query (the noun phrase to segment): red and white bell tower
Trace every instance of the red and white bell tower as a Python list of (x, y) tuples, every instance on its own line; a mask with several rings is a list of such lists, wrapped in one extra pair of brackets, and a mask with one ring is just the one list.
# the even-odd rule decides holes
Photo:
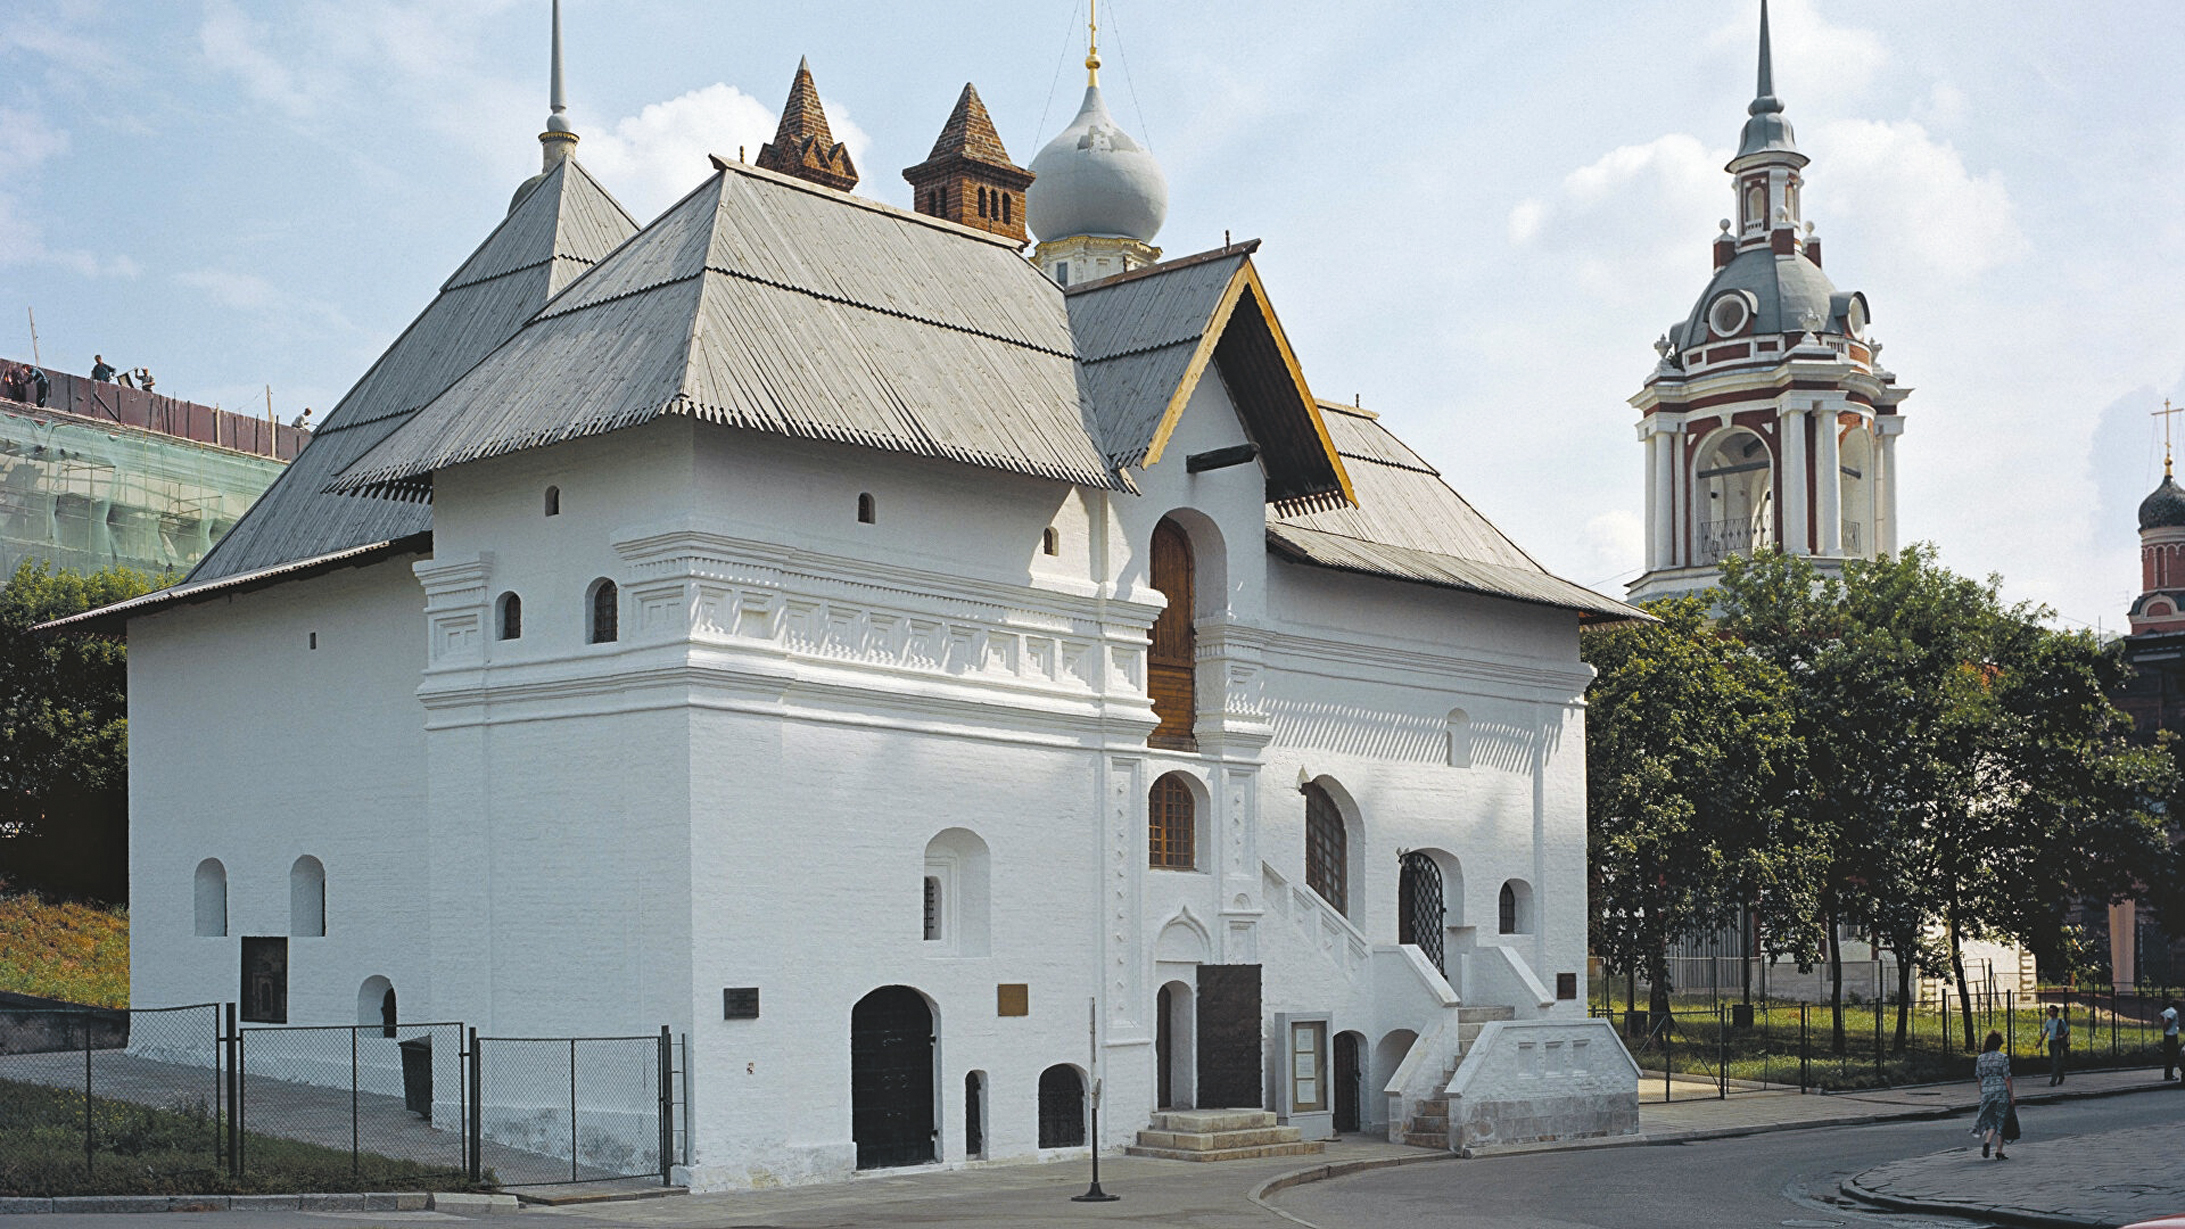
[(1803, 169), (1808, 166), (1774, 90), (1766, 0), (1762, 0), (1757, 91), (1736, 154), (1727, 165), (1737, 206), (1712, 244), (1714, 275), (1689, 314), (1655, 343), (1659, 362), (1631, 403), (1642, 414), (1637, 433), (1646, 450), (1646, 572), (1629, 586), (1633, 601), (1698, 592), (1715, 585), (1723, 557), (1772, 548), (1811, 557), (1824, 569), (1897, 549), (1895, 443), (1903, 425), (1898, 406), (1909, 395), (1877, 361), (1881, 346), (1868, 335), (1870, 313), (1863, 293), (1838, 291), (1822, 272), (1820, 243), (1802, 214)]

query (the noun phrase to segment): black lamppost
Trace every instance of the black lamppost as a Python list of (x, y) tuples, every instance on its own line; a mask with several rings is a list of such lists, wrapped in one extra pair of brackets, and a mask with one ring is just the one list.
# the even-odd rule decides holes
[[(1102, 1080), (1094, 1074), (1090, 1089), (1090, 1128), (1091, 1180), (1086, 1193), (1070, 1197), (1073, 1202), (1110, 1202), (1118, 1200), (1120, 1196), (1104, 1192), (1101, 1187), (1099, 1177), (1099, 1106), (1102, 1089)], [(1098, 1071), (1097, 1014), (1097, 997), (1089, 1001), (1089, 1034), (1091, 1047), (1087, 1071), (1091, 1074)]]

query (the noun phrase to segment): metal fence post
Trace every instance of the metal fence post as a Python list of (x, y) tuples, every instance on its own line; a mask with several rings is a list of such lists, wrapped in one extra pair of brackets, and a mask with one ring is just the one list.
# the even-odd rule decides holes
[(237, 1050), (237, 1005), (231, 1002), (225, 1005), (225, 1031), (221, 1039), (221, 1047), (226, 1057), (226, 1114), (224, 1123), (230, 1177), (240, 1177), (240, 1167), (237, 1134), (239, 1107), (239, 1054)]
[(1718, 1048), (1718, 1099), (1726, 1099), (1727, 1082), (1727, 1052), (1725, 1018), (1726, 1007), (1718, 997), (1716, 1005), (1716, 1017)]
[(690, 1038), (688, 1033), (683, 1033), (680, 1039), (682, 1063), (682, 1086), (681, 1109), (683, 1132), (682, 1162), (687, 1168), (693, 1164), (694, 1150), (694, 1132)]
[(673, 1111), (672, 1085), (673, 1075), (672, 1042), (669, 1026), (664, 1023), (660, 1029), (657, 1054), (658, 1067), (659, 1155), (662, 1186), (670, 1185), (672, 1161)]
[(352, 1026), (349, 1030), (351, 1034), (352, 1083), (351, 1114), (352, 1136), (352, 1177), (358, 1176), (360, 1172), (359, 1126), (359, 1053), (358, 1026)]
[(1883, 1040), (1884, 1030), (1883, 1026), (1884, 1004), (1883, 997), (1878, 994), (1873, 1001), (1873, 1008), (1875, 1025), (1874, 1036), (1876, 1074), (1878, 1083), (1886, 1085), (1887, 1079), (1884, 1061)]
[(572, 1037), (569, 1041), (569, 1102), (571, 1122), (571, 1170), (570, 1181), (575, 1182), (578, 1178), (578, 1127), (577, 1123), (576, 1060), (576, 1039)]
[(473, 1027), (468, 1029), (468, 1057), (469, 1078), (466, 1132), (468, 1175), (472, 1183), (482, 1181), (482, 1063), (477, 1029)]
[(244, 1035), (238, 1025), (234, 1030), (236, 1082), (233, 1103), (234, 1129), (234, 1146), (233, 1150), (235, 1173), (239, 1177), (243, 1174), (247, 1161), (247, 1047)]
[(1810, 1062), (1809, 1020), (1810, 1012), (1810, 1003), (1800, 1002), (1800, 1092), (1804, 1094), (1809, 1086)]
[(92, 1113), (93, 1080), (92, 1027), (90, 1011), (86, 1010), (82, 1015), (84, 1070), (84, 1151), (87, 1181), (92, 1177), (94, 1166), (94, 1137)]
[(2014, 991), (2004, 991), (2004, 1010), (2006, 1022), (2007, 1042), (2007, 1052), (2015, 1059), (2015, 1026)]

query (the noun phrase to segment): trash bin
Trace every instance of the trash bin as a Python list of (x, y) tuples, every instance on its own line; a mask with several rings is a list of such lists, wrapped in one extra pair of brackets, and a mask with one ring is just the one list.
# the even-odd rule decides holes
[(431, 1037), (425, 1036), (400, 1041), (405, 1107), (411, 1112), (430, 1119), (433, 1111), (433, 1078)]

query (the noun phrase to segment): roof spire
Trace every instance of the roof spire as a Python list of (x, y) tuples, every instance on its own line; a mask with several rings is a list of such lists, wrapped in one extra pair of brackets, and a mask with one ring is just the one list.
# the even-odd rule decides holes
[(1756, 115), (1780, 112), (1784, 109), (1774, 93), (1772, 77), (1772, 59), (1767, 0), (1761, 0), (1758, 67), (1755, 100), (1749, 105), (1749, 114)]
[(1085, 63), (1088, 73), (1088, 86), (1097, 87), (1099, 83), (1098, 73), (1101, 63), (1097, 49), (1097, 0), (1089, 0), (1088, 26), (1089, 30), (1088, 45), (1088, 53)]
[(757, 166), (847, 192), (856, 185), (859, 177), (845, 146), (833, 139), (807, 59), (802, 56), (773, 141), (763, 146), (756, 161)]
[(550, 170), (558, 163), (568, 159), (579, 139), (567, 120), (564, 84), (560, 0), (553, 0), (550, 75), (550, 114), (545, 130), (539, 136), (543, 149), (543, 170)]

